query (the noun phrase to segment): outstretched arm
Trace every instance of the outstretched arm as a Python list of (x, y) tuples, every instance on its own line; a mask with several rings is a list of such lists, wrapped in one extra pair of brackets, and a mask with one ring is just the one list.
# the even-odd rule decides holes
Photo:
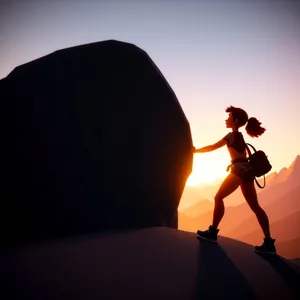
[(222, 139), (216, 143), (212, 145), (206, 146), (198, 149), (194, 148), (194, 153), (203, 153), (213, 151), (227, 144), (227, 141), (224, 139)]

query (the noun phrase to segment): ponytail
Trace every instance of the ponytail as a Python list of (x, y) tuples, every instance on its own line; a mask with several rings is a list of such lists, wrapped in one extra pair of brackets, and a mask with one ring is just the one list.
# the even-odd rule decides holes
[(252, 117), (250, 118), (249, 118), (246, 126), (245, 129), (248, 135), (252, 137), (257, 137), (261, 135), (265, 132), (266, 129), (260, 126), (262, 124), (256, 118)]

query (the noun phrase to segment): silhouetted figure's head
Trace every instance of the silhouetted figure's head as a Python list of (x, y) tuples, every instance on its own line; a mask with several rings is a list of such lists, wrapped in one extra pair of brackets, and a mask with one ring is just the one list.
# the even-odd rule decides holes
[(247, 134), (251, 136), (252, 137), (257, 137), (264, 133), (266, 129), (260, 126), (262, 124), (256, 118), (252, 117), (248, 118), (248, 115), (245, 110), (235, 107), (231, 106), (226, 109), (227, 114), (228, 113), (229, 113), (229, 117), (226, 121), (226, 126), (230, 128), (234, 126), (238, 128), (239, 128), (247, 124), (245, 128)]

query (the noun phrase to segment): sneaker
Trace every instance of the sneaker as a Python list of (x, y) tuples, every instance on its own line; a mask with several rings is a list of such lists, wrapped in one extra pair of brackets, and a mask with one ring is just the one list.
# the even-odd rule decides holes
[(274, 243), (275, 243), (275, 239), (269, 238), (264, 238), (264, 241), (262, 245), (260, 246), (255, 246), (254, 249), (255, 252), (263, 254), (276, 254), (276, 249)]
[(202, 239), (207, 241), (216, 243), (217, 241), (217, 237), (219, 230), (214, 228), (211, 226), (209, 226), (209, 229), (205, 231), (202, 231), (198, 230), (197, 233), (198, 237)]

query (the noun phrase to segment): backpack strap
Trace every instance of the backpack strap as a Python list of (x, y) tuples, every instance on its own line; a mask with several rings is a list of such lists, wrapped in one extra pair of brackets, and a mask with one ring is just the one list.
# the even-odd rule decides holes
[(259, 188), (263, 189), (264, 188), (266, 184), (265, 175), (263, 175), (264, 182), (263, 186), (259, 184), (258, 179), (257, 181), (256, 177), (254, 178), (256, 183)]
[[(246, 143), (246, 147), (248, 154), (249, 158), (250, 157), (252, 153), (251, 152), (248, 146), (250, 146), (254, 152), (254, 153), (257, 152), (254, 146), (249, 143)], [(263, 185), (260, 185), (260, 184), (256, 178), (255, 176), (254, 178), (256, 183), (258, 187), (262, 189), (264, 188), (266, 184), (265, 175), (263, 177), (264, 181)]]
[(248, 143), (244, 143), (246, 144), (246, 149), (248, 153), (249, 158), (250, 157), (252, 153), (251, 152), (248, 146), (250, 146), (254, 152), (254, 153), (257, 152), (254, 146)]

